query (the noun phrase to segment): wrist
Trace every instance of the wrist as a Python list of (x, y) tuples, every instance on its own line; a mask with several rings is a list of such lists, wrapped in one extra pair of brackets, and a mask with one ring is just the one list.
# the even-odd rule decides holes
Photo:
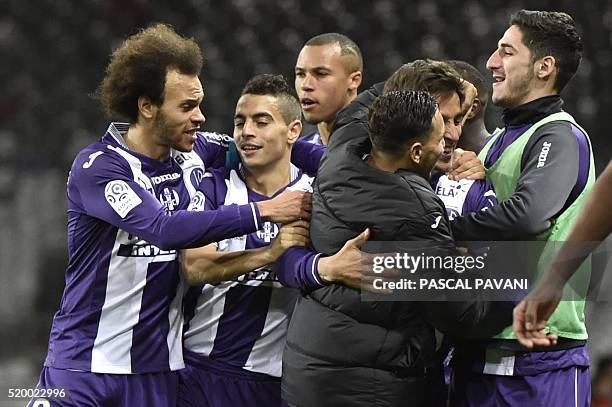
[(334, 274), (332, 257), (325, 257), (321, 256), (318, 260), (317, 267), (317, 271), (319, 276), (324, 283), (327, 284), (335, 283), (338, 280)]
[(264, 221), (269, 221), (272, 214), (271, 206), (268, 201), (261, 201), (254, 204), (257, 206), (261, 220)]

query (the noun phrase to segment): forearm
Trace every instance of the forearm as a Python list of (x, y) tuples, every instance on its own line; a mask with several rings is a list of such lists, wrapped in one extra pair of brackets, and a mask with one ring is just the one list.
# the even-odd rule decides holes
[(198, 251), (198, 249), (186, 251), (183, 258), (183, 273), (189, 285), (197, 285), (231, 280), (243, 274), (259, 268), (277, 260), (269, 246), (261, 248), (235, 252), (206, 252)]
[(275, 263), (275, 269), (280, 282), (287, 287), (300, 289), (305, 292), (309, 292), (325, 285), (325, 281), (319, 275), (320, 254), (309, 249), (301, 247), (294, 247), (287, 250)]
[[(456, 240), (509, 240), (530, 239), (549, 228), (552, 220), (562, 211), (576, 182), (579, 170), (578, 143), (570, 130), (556, 126), (535, 141), (532, 148), (525, 155), (524, 164), (514, 192), (509, 198), (484, 212), (480, 212), (457, 218), (452, 222), (453, 232)], [(550, 148), (545, 163), (540, 158), (545, 147)]]
[[(255, 205), (250, 204), (246, 205), (233, 205), (223, 206), (215, 210), (200, 212), (194, 212), (183, 210), (170, 214), (161, 211), (153, 218), (142, 217), (143, 223), (133, 230), (134, 234), (163, 249), (176, 249), (198, 247), (217, 241), (254, 232), (259, 228), (260, 222)], [(127, 226), (126, 231), (133, 233)]]
[(582, 209), (581, 213), (556, 257), (545, 278), (559, 281), (563, 283), (567, 282), (586, 257), (612, 232), (612, 217), (608, 215), (612, 204), (612, 164), (610, 164), (595, 184)]

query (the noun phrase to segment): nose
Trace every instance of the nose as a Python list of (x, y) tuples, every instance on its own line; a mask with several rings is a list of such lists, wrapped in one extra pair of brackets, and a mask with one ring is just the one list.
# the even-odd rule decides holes
[(194, 110), (194, 114), (191, 119), (192, 121), (193, 122), (199, 125), (203, 124), (206, 120), (206, 119), (201, 110), (199, 106)]
[(255, 135), (255, 123), (251, 120), (246, 120), (242, 128), (241, 135), (242, 137), (253, 136)]
[(301, 85), (300, 86), (301, 90), (306, 91), (313, 90), (313, 79), (311, 74), (306, 73), (301, 81)]
[(461, 132), (461, 127), (452, 123), (446, 123), (445, 127), (444, 140), (450, 143), (458, 142)]
[(492, 71), (500, 66), (501, 58), (496, 49), (490, 56), (487, 61), (486, 66), (487, 69)]

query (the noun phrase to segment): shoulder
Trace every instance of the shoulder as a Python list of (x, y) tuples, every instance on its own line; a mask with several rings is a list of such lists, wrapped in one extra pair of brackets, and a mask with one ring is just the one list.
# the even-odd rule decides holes
[(130, 160), (135, 162), (139, 159), (118, 147), (102, 142), (95, 142), (86, 147), (77, 154), (73, 162), (71, 169), (71, 175), (94, 176), (100, 177), (110, 173), (117, 173), (130, 172)]
[(428, 182), (422, 176), (412, 173), (406, 172), (402, 172), (400, 176), (403, 179), (407, 186), (404, 191), (407, 196), (406, 204), (410, 206), (414, 213), (417, 217), (421, 214), (433, 212), (438, 212), (442, 209), (444, 209), (444, 205), (440, 198), (436, 195)]

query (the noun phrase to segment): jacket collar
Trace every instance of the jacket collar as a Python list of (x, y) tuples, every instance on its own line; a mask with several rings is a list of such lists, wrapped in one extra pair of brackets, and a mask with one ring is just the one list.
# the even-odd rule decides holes
[(514, 108), (506, 109), (502, 112), (502, 118), (505, 127), (536, 123), (537, 122), (548, 115), (562, 111), (563, 101), (559, 95), (552, 95), (537, 99)]

